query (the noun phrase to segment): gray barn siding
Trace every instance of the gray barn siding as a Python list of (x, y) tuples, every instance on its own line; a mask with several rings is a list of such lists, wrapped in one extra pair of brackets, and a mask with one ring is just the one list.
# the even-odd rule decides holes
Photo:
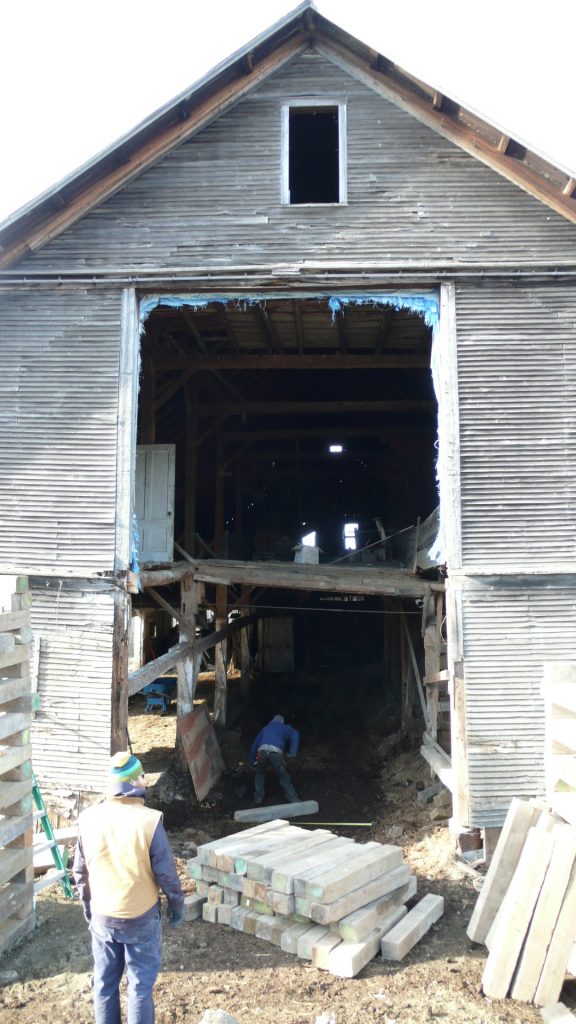
[(566, 571), (567, 563), (576, 564), (576, 284), (510, 286), (490, 284), (484, 287), (458, 286), (456, 293), (461, 472), (462, 562), (465, 571), (503, 572), (510, 571), (543, 572)]
[(114, 570), (118, 386), (121, 298), (120, 293), (80, 290), (71, 291), (22, 291), (0, 295), (0, 572), (86, 576)]
[(112, 642), (114, 606), (113, 595), (109, 592), (70, 590), (62, 589), (32, 590), (31, 618), (35, 641), (39, 645), (38, 672), (38, 688), (40, 706), (33, 721), (32, 738), (34, 771), (39, 780), (73, 789), (101, 789), (105, 781), (110, 751), (111, 719)]
[[(32, 270), (99, 268), (188, 268), (328, 261), (405, 264), (428, 262), (438, 264), (574, 259), (574, 227), (562, 218), (321, 56), (311, 55), (294, 59), (235, 107), (179, 147), (21, 265)], [(280, 204), (281, 158), (281, 106), (287, 99), (318, 96), (348, 100), (348, 206), (284, 207)]]
[(469, 786), (472, 826), (502, 825), (511, 797), (544, 796), (544, 707), (541, 692), (544, 662), (548, 660), (573, 661), (576, 648), (576, 579), (569, 577), (525, 580), (462, 580), (462, 616), (465, 672)]

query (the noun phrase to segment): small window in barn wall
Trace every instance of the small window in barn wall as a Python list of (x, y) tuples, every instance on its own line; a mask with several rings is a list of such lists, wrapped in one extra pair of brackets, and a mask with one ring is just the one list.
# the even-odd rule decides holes
[(283, 144), (282, 177), (282, 202), (287, 205), (324, 204), (346, 203), (346, 107), (344, 103), (320, 103), (316, 101), (306, 101), (284, 107), (282, 127)]

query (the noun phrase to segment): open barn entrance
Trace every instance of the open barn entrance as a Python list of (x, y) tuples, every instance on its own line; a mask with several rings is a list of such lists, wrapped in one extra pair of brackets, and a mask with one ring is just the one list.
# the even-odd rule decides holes
[[(250, 618), (250, 627), (204, 654), (203, 672), (195, 699), (206, 699), (219, 726), (243, 732), (244, 741), (277, 711), (301, 731), (304, 748), (329, 742), (367, 750), (367, 735), (377, 744), (392, 733), (419, 740), (423, 732), (449, 749), (449, 727), (438, 679), (428, 713), (424, 693), (426, 674), (442, 676), (444, 644), (441, 570), (429, 553), (438, 527), (436, 472), (437, 408), (430, 368), (432, 329), (425, 302), (408, 297), (378, 300), (307, 298), (162, 300), (151, 305), (142, 339), (142, 367), (138, 423), (139, 464), (136, 485), (142, 566), (169, 566), (173, 560), (192, 560), (198, 592), (197, 636), (220, 630), (241, 614)], [(181, 607), (178, 582), (173, 588), (147, 589), (133, 599), (138, 625), (133, 667), (159, 656), (178, 640), (179, 625), (168, 609)]]

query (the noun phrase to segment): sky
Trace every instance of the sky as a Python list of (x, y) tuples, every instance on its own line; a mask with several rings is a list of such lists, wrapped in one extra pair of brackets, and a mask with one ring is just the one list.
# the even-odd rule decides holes
[[(297, 6), (288, 0), (164, 0), (5, 0), (0, 9), (2, 56), (0, 60), (0, 129), (3, 142), (0, 170), (0, 221), (72, 172), (271, 25)], [(576, 171), (576, 133), (573, 126), (573, 78), (576, 5), (573, 0), (547, 0), (546, 8), (520, 0), (405, 0), (316, 0), (317, 10), (407, 70), (488, 119), (568, 171)]]

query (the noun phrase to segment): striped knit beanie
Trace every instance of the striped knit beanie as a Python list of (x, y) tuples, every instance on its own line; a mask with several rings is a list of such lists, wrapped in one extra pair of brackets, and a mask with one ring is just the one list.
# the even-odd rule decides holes
[(109, 771), (112, 778), (117, 781), (126, 782), (134, 779), (143, 774), (143, 769), (140, 760), (134, 755), (127, 751), (122, 751), (116, 753), (111, 759)]

